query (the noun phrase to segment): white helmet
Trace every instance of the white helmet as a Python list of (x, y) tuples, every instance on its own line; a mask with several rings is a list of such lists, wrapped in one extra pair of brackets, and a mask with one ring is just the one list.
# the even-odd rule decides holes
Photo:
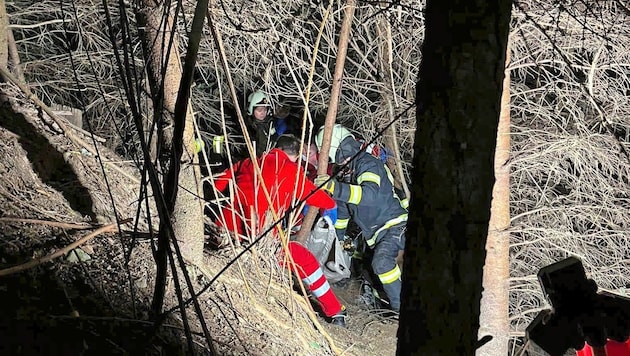
[(255, 91), (248, 96), (248, 104), (247, 111), (248, 115), (253, 115), (253, 113), (254, 107), (263, 106), (269, 107), (271, 106), (267, 97), (262, 91)]
[[(341, 144), (344, 139), (348, 137), (354, 137), (354, 135), (346, 128), (340, 124), (335, 124), (333, 128), (331, 139), (331, 144), (329, 152), (329, 158), (331, 163), (336, 163), (335, 159), (337, 151)], [(321, 151), (323, 141), (324, 127), (321, 127), (318, 133), (315, 138), (317, 148)]]

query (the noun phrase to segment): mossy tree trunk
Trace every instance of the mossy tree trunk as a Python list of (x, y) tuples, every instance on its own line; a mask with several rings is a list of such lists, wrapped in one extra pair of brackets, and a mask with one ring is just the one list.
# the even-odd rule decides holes
[(483, 268), (494, 177), (494, 157), (511, 8), (511, 0), (428, 0), (426, 11), (426, 33), (416, 94), (417, 108), (417, 128), (415, 137), (410, 211), (404, 260), (402, 302), (398, 335), (398, 355), (473, 355), (477, 341)]

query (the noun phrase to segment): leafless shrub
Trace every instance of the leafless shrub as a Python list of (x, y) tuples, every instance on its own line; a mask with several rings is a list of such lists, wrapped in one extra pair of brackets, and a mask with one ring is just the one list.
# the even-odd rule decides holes
[(630, 14), (615, 6), (616, 2), (589, 2), (589, 6), (559, 2), (532, 1), (518, 4), (513, 14), (512, 51), (512, 154), (511, 199), (512, 203), (511, 250), (511, 321), (515, 335), (520, 335), (539, 311), (550, 307), (542, 294), (535, 275), (540, 268), (571, 255), (579, 256), (583, 261), (589, 277), (595, 280), (600, 288), (627, 296), (630, 283), (627, 216), (629, 159), (628, 152), (628, 89), (630, 85), (630, 55), (626, 48), (630, 40), (630, 35), (623, 24), (628, 23)]
[[(525, 327), (540, 310), (548, 307), (535, 277), (539, 268), (572, 254), (582, 258), (589, 274), (601, 288), (627, 295), (630, 283), (628, 241), (628, 148), (630, 111), (630, 57), (629, 12), (620, 1), (532, 1), (518, 1), (513, 12), (511, 42), (512, 109), (511, 208), (512, 212), (510, 317), (515, 337), (522, 335)], [(309, 103), (310, 120), (320, 124), (326, 112), (336, 55), (338, 31), (343, 15), (341, 3), (333, 3), (329, 19), (323, 25), (319, 47), (316, 42), (327, 7), (316, 2), (227, 0), (215, 3), (212, 10), (240, 101), (232, 104), (216, 45), (206, 27), (199, 55), (192, 103), (199, 119), (212, 134), (220, 133), (225, 119), (233, 144), (239, 145), (239, 131), (232, 107), (243, 107), (246, 95), (257, 88), (266, 91), (275, 104), (286, 101), (303, 106), (307, 86), (311, 88)], [(109, 139), (113, 146), (132, 145), (134, 129), (130, 123), (130, 109), (115, 59), (101, 3), (90, 0), (64, 1), (63, 10), (57, 1), (18, 0), (8, 5), (13, 29), (28, 80), (37, 94), (51, 102), (86, 107), (86, 115), (96, 133)], [(392, 4), (363, 2), (357, 8), (350, 42), (338, 120), (370, 139), (414, 102), (424, 23), (424, 2), (406, 0)], [(114, 25), (113, 34), (120, 49), (129, 40), (129, 66), (138, 80), (135, 88), (141, 97), (140, 108), (147, 108), (142, 57), (131, 8), (126, 10), (131, 34), (124, 37), (117, 7), (110, 5)], [(410, 165), (415, 128), (414, 109), (399, 118), (397, 135), (406, 169)], [(186, 42), (185, 27), (191, 23), (193, 4), (188, 2), (178, 20), (184, 54)], [(313, 77), (309, 80), (313, 56), (317, 48)], [(386, 99), (393, 103), (393, 113), (388, 112)]]

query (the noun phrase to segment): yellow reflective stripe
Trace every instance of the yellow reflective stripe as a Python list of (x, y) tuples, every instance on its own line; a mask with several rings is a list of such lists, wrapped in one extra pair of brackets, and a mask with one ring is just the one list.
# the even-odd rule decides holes
[(357, 179), (357, 183), (360, 184), (364, 182), (371, 182), (375, 183), (380, 186), (381, 182), (381, 180), (380, 176), (374, 173), (370, 172), (364, 172), (364, 173), (360, 175)]
[(336, 223), (334, 225), (335, 229), (346, 229), (349, 223), (349, 218), (347, 219), (337, 219)]
[(221, 152), (222, 145), (224, 141), (224, 136), (215, 136), (214, 138), (213, 136), (213, 141), (212, 143), (214, 152), (219, 153)]
[(385, 223), (382, 227), (377, 230), (369, 240), (365, 240), (368, 245), (368, 246), (372, 246), (375, 244), (379, 234), (383, 231), (391, 227), (403, 222), (407, 221), (408, 216), (409, 215), (405, 213), (395, 218), (391, 219)]
[(387, 166), (385, 166), (385, 170), (386, 170), (389, 181), (392, 183), (392, 192), (394, 197), (399, 200), (400, 206), (407, 210), (409, 206), (409, 202), (408, 198), (400, 199), (393, 186), (394, 186), (394, 180), (393, 176), (391, 172)]
[(408, 209), (409, 205), (409, 200), (405, 198), (405, 199), (400, 200), (400, 204), (403, 208)]
[(394, 179), (392, 174), (390, 170), (386, 164), (385, 166), (384, 166), (389, 180), (392, 184), (393, 186), (394, 182)]
[(378, 276), (382, 284), (390, 284), (398, 280), (401, 276), (401, 271), (398, 266), (397, 264), (393, 269), (389, 271), (382, 274), (379, 274)]
[(357, 185), (349, 185), (350, 189), (350, 194), (349, 196), (348, 203), (354, 204), (358, 205), (360, 202), (362, 198), (362, 187)]
[(195, 153), (199, 153), (204, 147), (204, 142), (202, 139), (198, 138), (196, 138), (194, 142), (195, 149)]

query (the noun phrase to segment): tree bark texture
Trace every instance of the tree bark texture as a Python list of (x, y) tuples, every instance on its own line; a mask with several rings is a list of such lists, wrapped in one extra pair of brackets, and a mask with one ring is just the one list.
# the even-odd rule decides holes
[[(145, 28), (143, 39), (144, 43), (145, 57), (148, 63), (147, 69), (156, 117), (161, 121), (164, 134), (160, 141), (161, 157), (170, 157), (172, 139), (173, 117), (182, 74), (177, 33), (173, 34), (173, 21), (172, 14), (164, 11), (164, 4), (149, 0), (145, 0), (143, 8), (138, 15), (139, 21)], [(203, 255), (203, 215), (200, 173), (198, 156), (194, 153), (194, 117), (189, 107), (187, 112), (183, 138), (183, 148), (182, 165), (179, 174), (177, 194), (165, 194), (175, 188), (164, 187), (165, 195), (176, 201), (166, 201), (171, 217), (175, 236), (179, 243), (183, 257), (194, 263), (200, 261)]]
[(18, 79), (22, 82), (26, 82), (25, 79), (20, 60), (19, 54), (15, 40), (13, 36), (13, 32), (11, 28), (8, 28), (7, 34), (8, 50), (8, 55), (11, 61), (12, 69)]
[(490, 335), (494, 338), (476, 351), (476, 356), (493, 355), (508, 355), (509, 327), (509, 244), (510, 235), (508, 230), (510, 223), (510, 200), (509, 167), (508, 162), (510, 151), (510, 75), (507, 66), (509, 62), (509, 46), (506, 55), (506, 66), (501, 99), (501, 111), (499, 120), (494, 164), (495, 180), (492, 196), (491, 212), (486, 247), (486, 257), (483, 272), (483, 289), (480, 310), (480, 327), (478, 337), (480, 338), (486, 335)]
[(6, 9), (5, 0), (0, 0), (0, 66), (4, 67), (8, 67), (8, 59), (9, 45), (8, 41), (9, 25), (9, 18)]
[(398, 335), (398, 355), (472, 355), (476, 349), (483, 268), (494, 177), (493, 166), (511, 8), (511, 2), (506, 0), (428, 0), (426, 11), (426, 33), (416, 93), (417, 111), (417, 130), (415, 135), (410, 214), (408, 223), (403, 274), (402, 302)]
[[(178, 47), (178, 35), (173, 30), (173, 22), (172, 13), (165, 10), (165, 5), (162, 1), (143, 0), (143, 5), (137, 14), (139, 26), (142, 30), (142, 35), (144, 55), (147, 64), (146, 68), (148, 76), (149, 87), (153, 101), (154, 119), (157, 123), (158, 131), (159, 158), (167, 161), (171, 148), (173, 128), (173, 117), (181, 76), (181, 65)], [(164, 168), (169, 165), (163, 161)]]

